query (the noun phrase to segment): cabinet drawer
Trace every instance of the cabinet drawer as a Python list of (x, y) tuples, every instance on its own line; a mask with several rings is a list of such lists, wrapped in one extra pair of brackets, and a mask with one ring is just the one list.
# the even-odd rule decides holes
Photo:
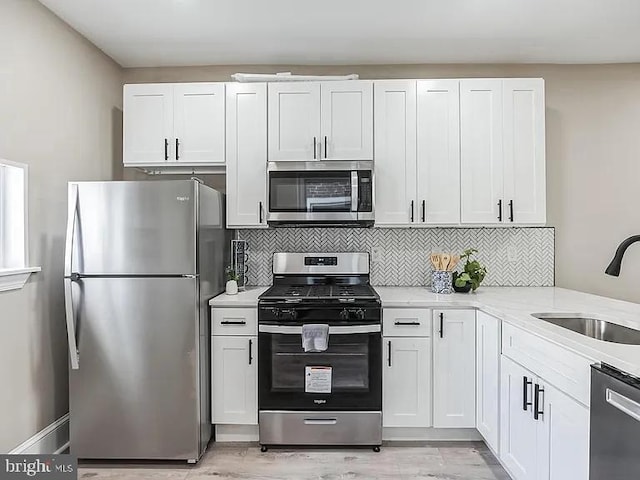
[(503, 323), (502, 348), (502, 353), (534, 373), (560, 390), (588, 407), (590, 400), (590, 366), (593, 361), (553, 343), (515, 327), (507, 323)]
[(241, 335), (256, 336), (258, 331), (257, 324), (257, 308), (212, 308), (212, 335)]
[(430, 309), (392, 308), (383, 309), (383, 336), (402, 337), (429, 337), (431, 330), (431, 313)]

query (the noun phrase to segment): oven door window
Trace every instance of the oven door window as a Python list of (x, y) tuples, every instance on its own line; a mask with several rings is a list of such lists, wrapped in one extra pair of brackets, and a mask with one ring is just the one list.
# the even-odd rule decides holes
[(370, 387), (369, 356), (369, 339), (367, 334), (330, 335), (329, 339), (329, 347), (325, 352), (311, 353), (305, 353), (301, 346), (301, 339), (299, 335), (285, 335), (273, 334), (271, 340), (271, 391), (275, 393), (296, 392), (305, 392), (305, 368), (313, 366), (331, 367), (331, 393), (350, 392), (368, 392)]
[(269, 172), (269, 208), (271, 212), (351, 212), (351, 171), (346, 171), (323, 172)]

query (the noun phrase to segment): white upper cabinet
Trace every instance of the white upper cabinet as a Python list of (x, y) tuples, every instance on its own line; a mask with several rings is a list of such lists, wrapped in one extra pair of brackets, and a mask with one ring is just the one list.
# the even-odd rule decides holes
[(371, 81), (346, 81), (344, 82), (307, 82), (271, 83), (268, 87), (269, 120), (268, 125), (269, 137), (269, 161), (291, 160), (296, 161), (319, 160), (373, 160), (373, 86)]
[(475, 428), (476, 398), (475, 380), (476, 374), (475, 337), (476, 327), (474, 310), (434, 310), (433, 317), (433, 426), (437, 428)]
[(543, 79), (503, 79), (503, 98), (504, 180), (505, 221), (516, 223), (541, 224), (546, 223), (545, 154), (545, 116), (544, 83)]
[(416, 178), (416, 81), (384, 80), (375, 82), (375, 161), (374, 165), (376, 181), (375, 188), (375, 225), (405, 225), (411, 223), (412, 215), (415, 220)]
[(321, 82), (321, 158), (331, 160), (373, 160), (373, 83), (368, 81)]
[(460, 130), (461, 164), (462, 173), (461, 178), (462, 224), (498, 224), (504, 217), (503, 182), (502, 111), (502, 81), (494, 79), (470, 79), (460, 81)]
[(133, 84), (124, 86), (124, 164), (153, 163), (168, 161), (172, 153), (173, 141), (173, 86), (169, 84)]
[(175, 139), (174, 160), (190, 163), (204, 162), (209, 163), (225, 163), (225, 85), (221, 83), (188, 83), (174, 85), (174, 133)]
[(495, 453), (499, 452), (500, 378), (500, 348), (501, 344), (500, 331), (500, 320), (481, 311), (476, 311), (476, 426), (488, 445)]
[(431, 427), (431, 342), (430, 338), (384, 337), (385, 351), (385, 364), (383, 372), (383, 427)]
[(423, 80), (417, 82), (417, 203), (419, 222), (429, 224), (460, 224), (460, 109), (459, 80)]
[(226, 96), (226, 136), (227, 160), (226, 181), (227, 203), (227, 228), (267, 227), (265, 214), (266, 202), (267, 134), (267, 85), (263, 83), (236, 83), (227, 85)]
[(176, 166), (180, 164), (189, 165), (223, 165), (225, 161), (225, 85), (221, 83), (187, 83), (185, 84), (133, 84), (124, 86), (124, 119), (123, 164), (135, 166)]
[(269, 161), (286, 160), (314, 160), (320, 158), (320, 84), (316, 82), (284, 82), (282, 83), (269, 83), (268, 88), (268, 102), (269, 110), (268, 131), (268, 157)]

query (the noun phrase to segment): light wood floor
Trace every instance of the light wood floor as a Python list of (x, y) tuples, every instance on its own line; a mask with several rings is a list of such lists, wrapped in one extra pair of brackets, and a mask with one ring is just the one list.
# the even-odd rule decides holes
[(169, 464), (80, 464), (79, 478), (85, 480), (117, 479), (130, 480), (226, 480), (257, 479), (274, 480), (284, 479), (301, 480), (331, 480), (346, 479), (359, 480), (418, 479), (441, 480), (506, 480), (510, 478), (482, 442), (420, 443), (383, 445), (381, 452), (375, 453), (369, 449), (272, 449), (262, 454), (256, 444), (212, 444), (199, 463), (194, 466), (173, 463)]

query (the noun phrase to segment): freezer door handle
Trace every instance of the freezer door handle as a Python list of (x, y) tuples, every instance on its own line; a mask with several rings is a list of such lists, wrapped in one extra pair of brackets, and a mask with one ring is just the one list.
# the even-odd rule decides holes
[(65, 249), (65, 254), (64, 277), (70, 277), (71, 275), (73, 255), (73, 240), (74, 238), (76, 218), (78, 202), (78, 184), (70, 184), (69, 189), (69, 198), (67, 219)]
[(627, 415), (640, 422), (640, 403), (634, 401), (608, 388), (606, 390), (606, 402), (619, 410)]
[(76, 332), (72, 296), (72, 278), (64, 277), (64, 294), (66, 317), (67, 334), (71, 367), (74, 371), (79, 369), (79, 355), (76, 336)]

